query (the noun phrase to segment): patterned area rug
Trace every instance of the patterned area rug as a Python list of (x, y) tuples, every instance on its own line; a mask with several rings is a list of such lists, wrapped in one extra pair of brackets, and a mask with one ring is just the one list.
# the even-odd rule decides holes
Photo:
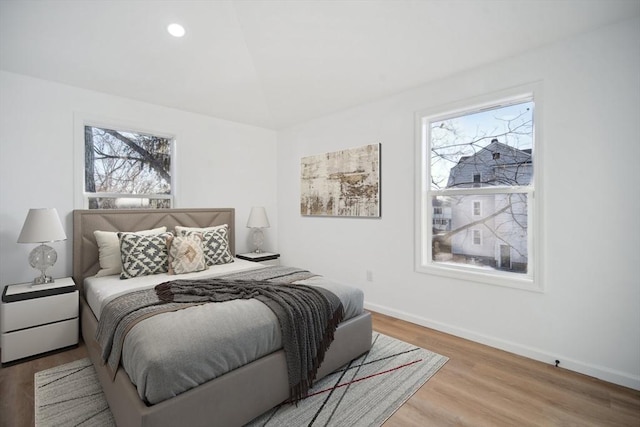
[(89, 359), (86, 358), (36, 373), (34, 386), (35, 392), (34, 402), (35, 410), (35, 427), (72, 426), (86, 426), (105, 427), (116, 426), (113, 419), (92, 364)]
[[(284, 404), (253, 420), (248, 426), (255, 427), (306, 426), (380, 426), (432, 376), (445, 364), (448, 358), (390, 337), (374, 332), (372, 350), (316, 383), (309, 396), (296, 405)], [(88, 358), (40, 372), (35, 374), (35, 427), (64, 426), (115, 426), (92, 366)]]

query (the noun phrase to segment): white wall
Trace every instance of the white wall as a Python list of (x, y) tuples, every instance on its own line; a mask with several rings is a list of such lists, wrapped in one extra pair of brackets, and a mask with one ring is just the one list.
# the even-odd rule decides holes
[(82, 206), (74, 206), (74, 170), (84, 166), (74, 163), (74, 115), (96, 118), (176, 135), (177, 153), (177, 169), (176, 207), (234, 207), (236, 211), (236, 239), (238, 252), (248, 251), (250, 245), (248, 230), (245, 226), (251, 205), (266, 206), (272, 228), (265, 230), (265, 249), (277, 250), (276, 179), (276, 135), (273, 131), (112, 96), (0, 71), (0, 284), (4, 285), (31, 280), (38, 272), (30, 267), (27, 259), (33, 245), (15, 243), (30, 207), (56, 207), (61, 217), (69, 240), (51, 244), (58, 251), (58, 262), (50, 272), (54, 277), (71, 276), (72, 223), (71, 211)]
[[(547, 362), (561, 361), (561, 366), (640, 390), (640, 171), (640, 21), (636, 19), (496, 63), (478, 68), (381, 100), (285, 130), (278, 135), (278, 182), (279, 246), (284, 264), (299, 265), (363, 288), (368, 308)], [(542, 126), (540, 161), (544, 185), (536, 191), (543, 205), (542, 263), (544, 294), (414, 273), (414, 112), (541, 80), (544, 97), (536, 119)], [(382, 219), (364, 219), (303, 217), (299, 214), (300, 157), (378, 142), (382, 142)], [(366, 281), (366, 270), (372, 271), (373, 281)]]

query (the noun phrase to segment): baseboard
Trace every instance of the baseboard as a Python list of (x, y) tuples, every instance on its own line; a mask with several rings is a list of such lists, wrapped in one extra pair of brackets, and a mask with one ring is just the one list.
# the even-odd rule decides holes
[(577, 360), (558, 354), (551, 354), (545, 351), (494, 337), (485, 335), (466, 329), (457, 327), (384, 306), (365, 302), (365, 308), (372, 311), (390, 316), (422, 326), (443, 332), (512, 353), (545, 363), (554, 364), (556, 360), (560, 360), (560, 367), (566, 369), (640, 391), (640, 377), (604, 367), (591, 364)]

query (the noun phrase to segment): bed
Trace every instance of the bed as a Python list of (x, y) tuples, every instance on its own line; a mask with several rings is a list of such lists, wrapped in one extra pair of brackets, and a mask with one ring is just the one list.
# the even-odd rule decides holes
[[(77, 210), (73, 212), (73, 277), (81, 292), (81, 332), (117, 426), (174, 426), (178, 425), (201, 426), (240, 426), (289, 398), (287, 366), (284, 351), (280, 348), (221, 375), (153, 404), (142, 397), (123, 366), (118, 366), (114, 374), (102, 360), (100, 347), (95, 339), (98, 320), (94, 311), (99, 311), (93, 290), (85, 289), (85, 283), (93, 284), (100, 267), (98, 246), (94, 232), (134, 231), (154, 229), (162, 226), (172, 231), (177, 226), (203, 228), (227, 224), (229, 251), (235, 256), (235, 211), (231, 208), (219, 209), (104, 210)], [(350, 313), (350, 318), (341, 322), (336, 329), (334, 338), (317, 373), (319, 379), (369, 350), (371, 345), (371, 319), (369, 313), (363, 311)], [(257, 264), (236, 259), (233, 263), (221, 267), (232, 272), (257, 268)], [(105, 278), (112, 281), (113, 287), (122, 286), (129, 280), (116, 282), (113, 276)]]

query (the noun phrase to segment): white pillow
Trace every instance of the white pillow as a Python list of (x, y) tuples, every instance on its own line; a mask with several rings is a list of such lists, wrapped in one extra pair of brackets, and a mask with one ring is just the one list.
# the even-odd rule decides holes
[[(117, 232), (100, 231), (96, 230), (94, 233), (99, 250), (99, 257), (100, 269), (96, 275), (96, 277), (111, 275), (120, 274), (122, 270), (122, 266), (120, 244)], [(142, 235), (152, 235), (166, 232), (167, 228), (164, 226), (154, 229), (137, 231), (134, 233)]]

